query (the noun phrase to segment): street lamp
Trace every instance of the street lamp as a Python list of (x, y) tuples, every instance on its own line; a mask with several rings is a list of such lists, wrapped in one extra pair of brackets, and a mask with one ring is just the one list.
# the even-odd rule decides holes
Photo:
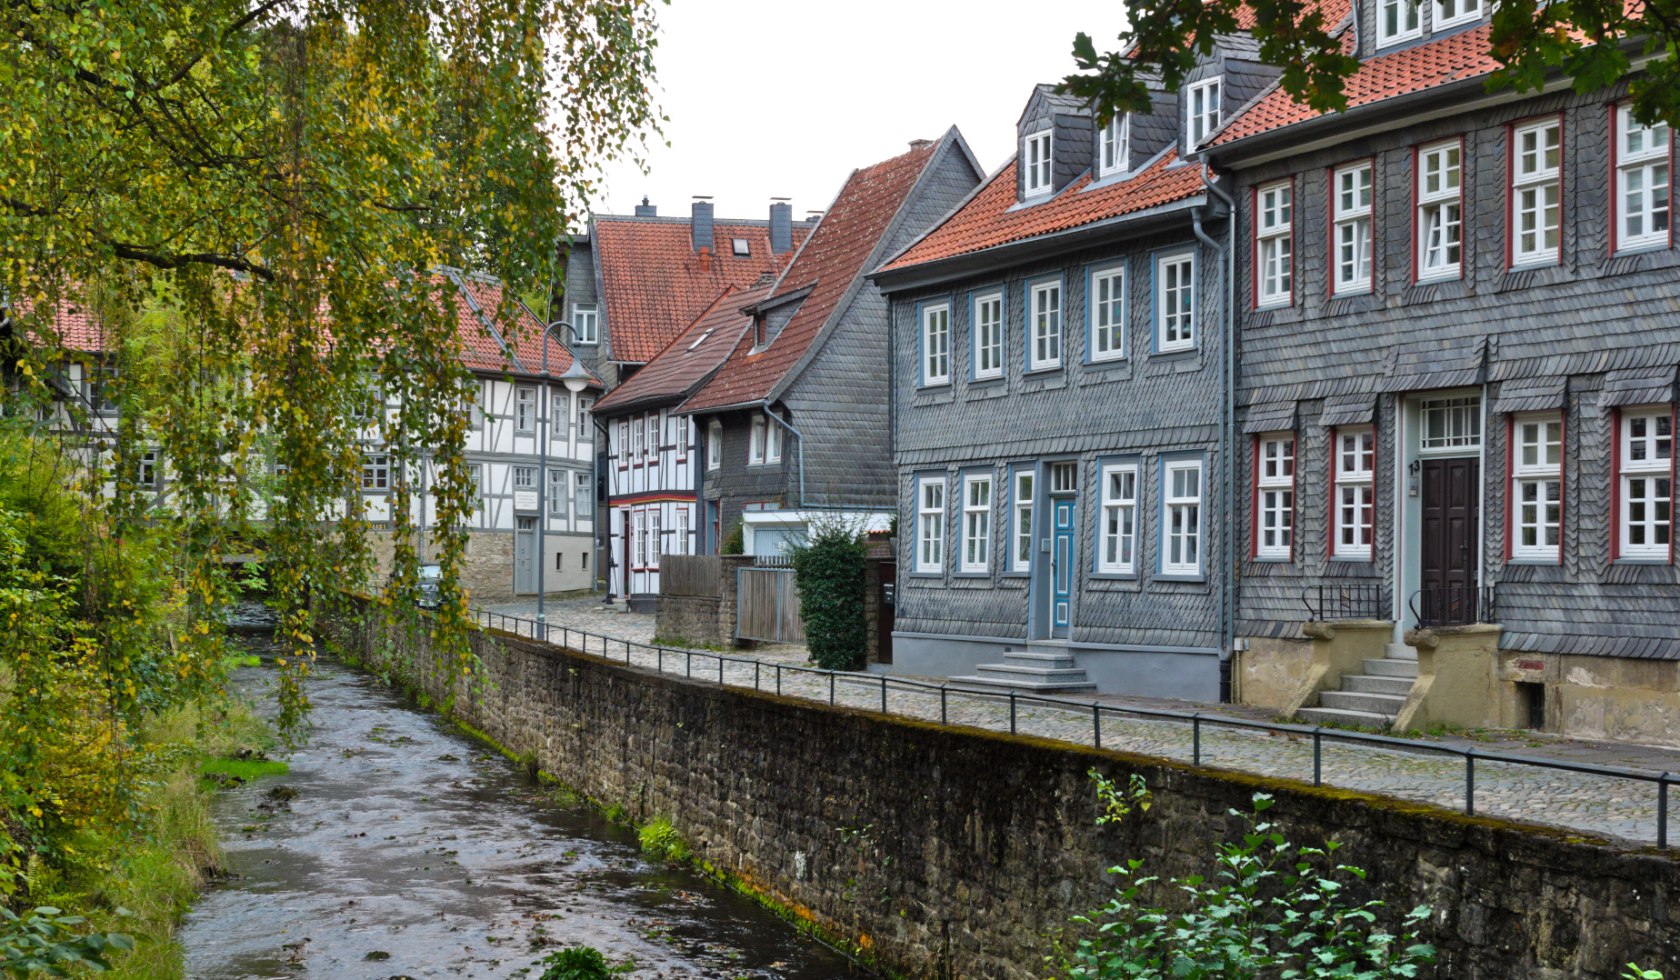
[[(541, 367), (543, 399), (539, 445), (538, 508), (537, 534), (538, 594), (536, 619), (539, 624), (545, 622), (546, 528), (549, 516), (546, 490), (550, 481), (548, 470), (548, 454), (550, 442), (550, 424), (552, 411), (548, 365), (548, 336), (557, 327), (564, 327), (576, 338), (576, 330), (564, 321), (556, 320), (546, 326), (541, 337)], [(586, 388), (593, 379), (573, 353), (571, 364), (559, 377), (568, 392), (574, 395)]]

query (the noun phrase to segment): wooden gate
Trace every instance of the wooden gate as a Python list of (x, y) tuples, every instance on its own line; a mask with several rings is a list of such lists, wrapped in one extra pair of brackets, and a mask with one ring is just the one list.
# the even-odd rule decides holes
[(779, 643), (805, 643), (805, 635), (800, 615), (799, 597), (794, 570), (786, 559), (771, 559), (754, 565), (737, 568), (737, 609), (736, 638)]

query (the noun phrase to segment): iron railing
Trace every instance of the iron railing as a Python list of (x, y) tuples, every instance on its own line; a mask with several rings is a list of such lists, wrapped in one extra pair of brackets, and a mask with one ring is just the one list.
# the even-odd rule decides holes
[(1495, 595), (1493, 586), (1463, 586), (1419, 590), (1413, 594), (1408, 604), (1416, 624), (1421, 628), (1458, 626), (1494, 622)]
[[(484, 627), (530, 638), (637, 667), (651, 667), (660, 673), (681, 673), (685, 678), (728, 686), (746, 686), (745, 673), (750, 668), (752, 689), (784, 695), (784, 678), (809, 674), (827, 681), (816, 688), (831, 705), (836, 704), (838, 683), (870, 693), (872, 707), (891, 714), (890, 693), (939, 696), (939, 724), (949, 726), (952, 703), (1007, 704), (1010, 734), (1017, 734), (1020, 707), (1049, 707), (1088, 717), (1093, 746), (1102, 749), (1104, 720), (1138, 718), (1179, 723), (1190, 727), (1192, 765), (1204, 768), (1203, 732), (1212, 729), (1246, 729), (1272, 735), (1311, 739), (1313, 786), (1323, 786), (1323, 747), (1327, 740), (1463, 759), (1463, 813), (1475, 816), (1477, 761), (1629, 780), (1651, 786), (1656, 796), (1655, 842), (1658, 848), (1669, 848), (1668, 788), (1680, 784), (1680, 776), (1675, 773), (1479, 751), (1472, 746), (1457, 746), (1345, 729), (1260, 721), (1207, 712), (1109, 704), (1043, 695), (990, 691), (880, 674), (834, 671), (717, 653), (651, 645), (484, 610), (472, 610), (475, 620)], [(726, 680), (725, 665), (741, 667), (739, 683)], [(633, 650), (653, 657), (649, 664), (632, 663)]]
[(1302, 601), (1308, 610), (1311, 622), (1322, 622), (1369, 619), (1376, 620), (1389, 618), (1380, 583), (1321, 583), (1303, 590)]

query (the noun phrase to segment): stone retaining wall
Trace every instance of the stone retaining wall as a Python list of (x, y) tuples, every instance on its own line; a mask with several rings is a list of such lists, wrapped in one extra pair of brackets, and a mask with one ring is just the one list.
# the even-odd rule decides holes
[[(1437, 908), (1431, 940), (1441, 948), (1437, 977), (1530, 980), (1614, 976), (1629, 959), (1680, 976), (1680, 926), (1666, 912), (1680, 902), (1680, 864), (1667, 855), (1342, 791), (1195, 769), (1155, 759), (914, 721), (661, 676), (492, 631), (472, 638), (489, 680), (472, 691), (421, 642), (382, 665), (424, 690), (513, 752), (534, 752), (541, 768), (602, 803), (622, 805), (637, 821), (667, 816), (704, 859), (770, 899), (869, 949), (881, 964), (913, 977), (1043, 978), (1050, 935), (1074, 912), (1099, 905), (1108, 895), (1102, 869), (1134, 856), (1162, 876), (1208, 872), (1213, 845), (1238, 826), (1227, 811), (1246, 808), (1257, 788), (1277, 796), (1272, 815), (1298, 844), (1334, 836), (1347, 846), (1337, 856), (1370, 871), (1370, 887), (1396, 910), (1427, 902)], [(1156, 794), (1153, 809), (1102, 829), (1086, 772), (1094, 766), (1118, 778), (1141, 772)], [(376, 627), (337, 632), (360, 656), (379, 661)]]

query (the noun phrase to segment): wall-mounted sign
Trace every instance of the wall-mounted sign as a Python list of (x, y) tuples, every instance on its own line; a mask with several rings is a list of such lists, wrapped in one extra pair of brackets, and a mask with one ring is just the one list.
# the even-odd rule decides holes
[(1544, 661), (1523, 659), (1514, 661), (1514, 667), (1519, 670), (1528, 671), (1544, 671)]
[(538, 507), (538, 495), (536, 490), (517, 490), (514, 494), (514, 506), (516, 510), (525, 511), (536, 511)]

